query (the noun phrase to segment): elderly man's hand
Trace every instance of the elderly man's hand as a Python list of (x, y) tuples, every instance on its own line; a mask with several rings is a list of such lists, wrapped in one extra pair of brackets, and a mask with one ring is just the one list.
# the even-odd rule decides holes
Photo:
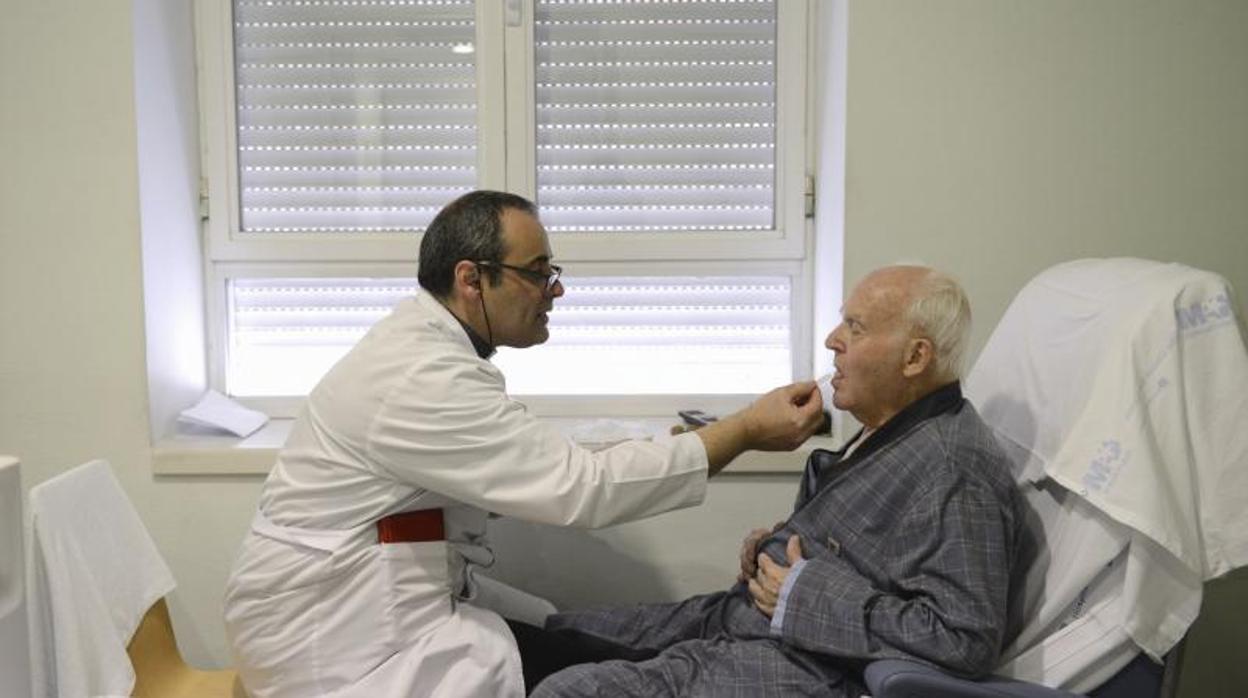
[(802, 560), (801, 544), (798, 536), (794, 535), (789, 538), (786, 548), (786, 555), (789, 566), (784, 566), (775, 562), (765, 554), (758, 554), (758, 569), (756, 575), (749, 582), (748, 588), (756, 606), (770, 619), (774, 614), (780, 591), (794, 564)]
[(746, 582), (757, 573), (757, 564), (758, 548), (761, 542), (784, 526), (784, 520), (775, 523), (771, 529), (759, 528), (752, 530), (743, 541), (740, 553), (740, 569), (738, 577), (738, 582)]

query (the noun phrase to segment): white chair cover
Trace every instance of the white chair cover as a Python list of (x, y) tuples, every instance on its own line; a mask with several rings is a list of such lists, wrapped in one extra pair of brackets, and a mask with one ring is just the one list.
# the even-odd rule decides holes
[(1233, 293), (1221, 277), (1184, 266), (1131, 259), (1070, 261), (1039, 274), (1015, 297), (966, 381), (966, 391), (1012, 456), (1018, 478), (1042, 522), (1047, 550), (1029, 576), (1024, 613), (1028, 623), (1006, 655), (1000, 674), (1083, 692), (1101, 683), (1141, 650), (1158, 659), (1181, 638), (1199, 611), (1202, 582), (1248, 563), (1248, 442), (1248, 352), (1233, 313)]
[(38, 696), (129, 696), (136, 678), (125, 649), (148, 607), (174, 589), (174, 580), (149, 534), (106, 462), (97, 459), (31, 488), (32, 540), (31, 608), (35, 687)]

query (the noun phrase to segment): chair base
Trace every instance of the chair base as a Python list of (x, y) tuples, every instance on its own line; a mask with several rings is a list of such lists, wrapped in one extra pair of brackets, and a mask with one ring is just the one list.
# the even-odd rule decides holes
[(145, 614), (126, 649), (135, 670), (136, 680), (132, 695), (138, 698), (247, 698), (235, 671), (230, 670), (209, 671), (196, 669), (185, 662), (178, 650), (166, 601), (161, 597)]

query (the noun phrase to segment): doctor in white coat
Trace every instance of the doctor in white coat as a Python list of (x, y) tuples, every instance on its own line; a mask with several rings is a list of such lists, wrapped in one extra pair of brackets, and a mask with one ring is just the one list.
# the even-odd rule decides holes
[(507, 396), (502, 374), (487, 360), (496, 346), (528, 347), (548, 339), (547, 314), (563, 291), (546, 234), (530, 201), (510, 194), (480, 191), (467, 194), (445, 207), (428, 227), (420, 249), (418, 296), (402, 302), (328, 373), (310, 395), (262, 490), (258, 509), (227, 584), (224, 607), (227, 633), (243, 683), (255, 698), (346, 696), (523, 696), (525, 687), (516, 643), (500, 615), (487, 608), (513, 592), (473, 572), (493, 559), (485, 539), (487, 513), (558, 525), (600, 527), (701, 503), (707, 479), (745, 449), (790, 450), (810, 436), (821, 421), (821, 401), (814, 383), (799, 383), (772, 391), (747, 408), (697, 432), (680, 435), (665, 443), (628, 442), (598, 453), (581, 449)]

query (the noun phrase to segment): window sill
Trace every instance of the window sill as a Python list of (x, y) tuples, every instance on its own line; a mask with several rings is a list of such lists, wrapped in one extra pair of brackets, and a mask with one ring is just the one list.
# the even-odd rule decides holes
[[(189, 476), (218, 475), (267, 475), (288, 435), (293, 423), (293, 419), (273, 419), (258, 431), (247, 438), (225, 436), (179, 435), (157, 442), (153, 448), (153, 468), (156, 475)], [(809, 453), (816, 448), (834, 449), (836, 441), (830, 436), (813, 437), (794, 452), (769, 452), (749, 451), (739, 457), (722, 472), (732, 474), (801, 473)], [(664, 434), (673, 422), (669, 419), (651, 419), (629, 420), (643, 423), (655, 434)], [(569, 430), (581, 420), (568, 418), (546, 418), (565, 431)]]
[(259, 430), (246, 438), (223, 435), (195, 435), (181, 434), (155, 442), (153, 449), (153, 469), (156, 475), (266, 475), (274, 464), (277, 453), (285, 442), (293, 424), (294, 419), (272, 419)]

